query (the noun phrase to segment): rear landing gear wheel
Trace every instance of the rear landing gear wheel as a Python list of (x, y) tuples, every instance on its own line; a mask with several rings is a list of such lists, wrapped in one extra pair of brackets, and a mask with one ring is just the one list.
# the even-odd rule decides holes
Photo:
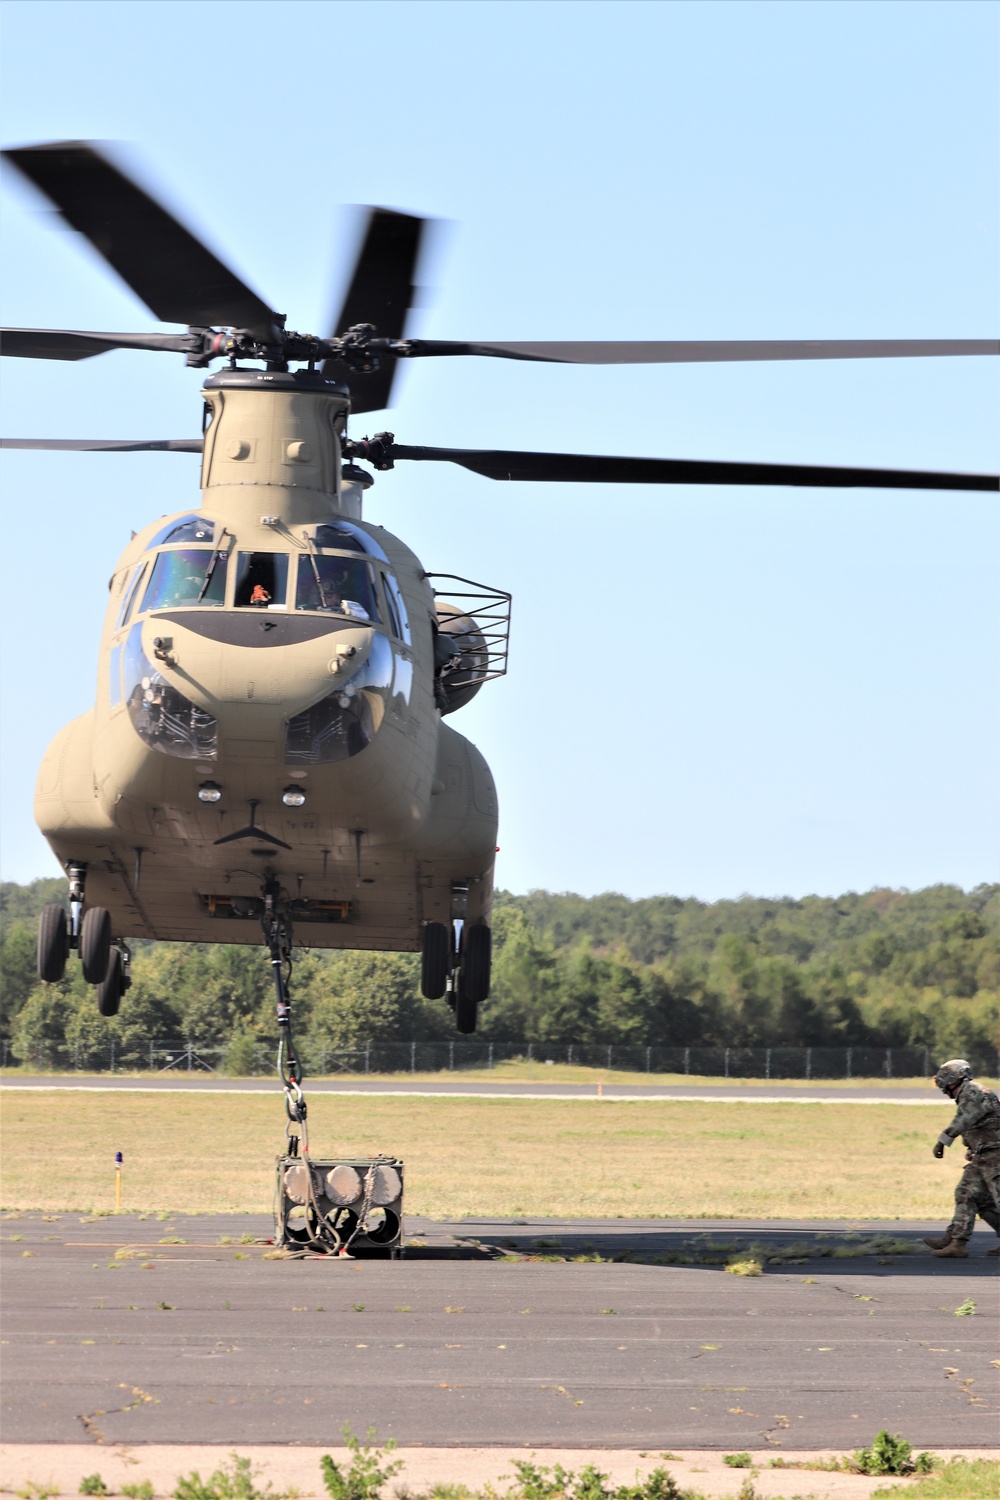
[(108, 972), (111, 950), (111, 919), (109, 910), (94, 906), (85, 910), (80, 936), (80, 953), (84, 979), (88, 984), (97, 985), (104, 980)]
[(101, 1015), (108, 1018), (115, 1016), (118, 1012), (124, 987), (123, 964), (121, 954), (116, 948), (111, 950), (106, 977), (96, 986), (96, 993), (98, 1010)]
[(491, 928), (482, 922), (466, 929), (464, 934), (463, 985), (471, 1000), (477, 1004), (487, 999), (490, 990), (491, 974)]
[(423, 927), (421, 990), (426, 999), (439, 999), (445, 994), (450, 963), (450, 939), (448, 926), (439, 922), (429, 922)]
[(66, 912), (60, 905), (51, 904), (42, 909), (39, 923), (37, 953), (37, 965), (40, 978), (48, 983), (57, 982), (64, 977), (69, 948), (69, 943)]

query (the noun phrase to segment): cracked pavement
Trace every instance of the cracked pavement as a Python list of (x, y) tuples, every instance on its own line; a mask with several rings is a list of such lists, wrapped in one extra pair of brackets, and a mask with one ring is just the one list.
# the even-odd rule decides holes
[[(853, 1447), (886, 1426), (921, 1446), (982, 1447), (995, 1443), (997, 1428), (997, 1260), (983, 1258), (996, 1239), (979, 1229), (967, 1261), (935, 1261), (928, 1252), (833, 1258), (816, 1250), (857, 1247), (859, 1238), (881, 1233), (915, 1244), (934, 1225), (521, 1220), (439, 1223), (407, 1217), (409, 1248), (405, 1260), (266, 1260), (269, 1230), (265, 1216), (173, 1216), (168, 1220), (25, 1214), (3, 1215), (3, 1432), (7, 1443), (329, 1443), (345, 1424), (408, 1444), (788, 1449)], [(801, 1263), (768, 1266), (760, 1277), (738, 1277), (705, 1260), (731, 1257), (752, 1244), (778, 1247)], [(606, 1260), (574, 1262), (571, 1256), (597, 1254)], [(955, 1316), (972, 1299), (974, 1314)]]

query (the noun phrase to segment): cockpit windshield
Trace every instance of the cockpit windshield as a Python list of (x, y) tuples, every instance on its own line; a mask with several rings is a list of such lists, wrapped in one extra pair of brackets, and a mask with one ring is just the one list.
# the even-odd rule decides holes
[(345, 519), (339, 519), (335, 522), (322, 523), (312, 530), (311, 538), (315, 547), (357, 552), (375, 557), (383, 561), (387, 561), (386, 555), (380, 544), (359, 526)]
[(380, 618), (370, 568), (367, 562), (355, 558), (317, 554), (299, 556), (297, 574), (295, 606), (297, 610), (322, 610), (360, 620), (378, 622)]
[(178, 549), (160, 553), (156, 559), (142, 603), (142, 611), (157, 610), (184, 605), (220, 606), (224, 603), (227, 568), (227, 554), (201, 547)]
[(214, 523), (203, 516), (193, 514), (170, 521), (150, 540), (148, 547), (152, 548), (168, 544), (175, 545), (189, 543), (211, 544), (214, 540)]

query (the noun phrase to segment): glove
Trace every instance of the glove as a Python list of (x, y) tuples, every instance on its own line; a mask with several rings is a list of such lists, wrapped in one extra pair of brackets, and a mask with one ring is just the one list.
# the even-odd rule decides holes
[(944, 1144), (939, 1140), (934, 1145), (932, 1149), (933, 1155), (936, 1159), (942, 1159), (944, 1155)]

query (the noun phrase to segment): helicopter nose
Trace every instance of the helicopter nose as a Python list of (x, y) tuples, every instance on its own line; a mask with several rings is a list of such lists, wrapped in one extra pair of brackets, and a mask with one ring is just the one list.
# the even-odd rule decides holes
[[(168, 680), (212, 712), (218, 712), (216, 705), (247, 703), (280, 706), (292, 714), (352, 679), (365, 666), (372, 649), (372, 629), (360, 622), (316, 630), (316, 622), (281, 622), (281, 628), (265, 633), (257, 620), (191, 618), (181, 619), (179, 611), (169, 623), (172, 631), (169, 661), (165, 652), (158, 652), (157, 667)], [(150, 631), (163, 629), (163, 622), (148, 621)]]

